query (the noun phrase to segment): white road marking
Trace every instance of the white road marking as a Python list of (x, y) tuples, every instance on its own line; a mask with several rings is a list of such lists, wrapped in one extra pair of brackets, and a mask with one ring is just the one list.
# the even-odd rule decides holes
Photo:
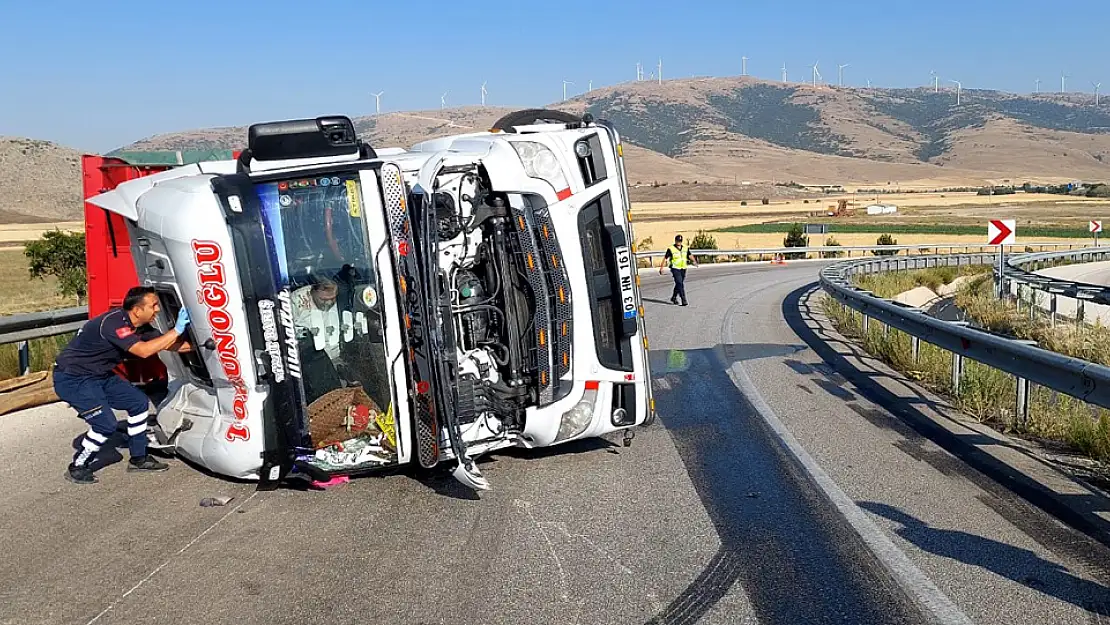
[[(746, 372), (740, 360), (729, 366), (728, 375), (811, 478), (907, 594), (940, 625), (973, 625), (972, 621), (910, 560), (818, 464), (792, 435), (762, 396)], [(722, 344), (734, 344), (732, 322), (735, 308), (751, 298), (736, 302), (726, 313), (722, 330)]]
[(214, 522), (178, 551), (172, 555), (98, 614), (85, 624), (92, 625), (157, 574), (179, 556), (190, 548), (227, 518), (235, 513), (254, 497), (258, 493), (257, 489), (247, 497), (243, 501)]

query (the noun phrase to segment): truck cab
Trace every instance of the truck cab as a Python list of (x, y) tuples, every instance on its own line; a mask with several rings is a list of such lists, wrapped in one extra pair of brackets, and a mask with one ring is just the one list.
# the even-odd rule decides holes
[(376, 149), (359, 139), (349, 118), (336, 116), (255, 124), (248, 131), (247, 148), (234, 157), (183, 165), (124, 182), (87, 200), (123, 220), (136, 280), (159, 291), (167, 329), (183, 307), (189, 309), (191, 353), (160, 353), (166, 381), (157, 406), (157, 436), (164, 447), (221, 475), (273, 483), (296, 477), (323, 480), (413, 464), (428, 468), (452, 461), (456, 478), (476, 490), (490, 487), (474, 459), (505, 447), (544, 447), (646, 425), (654, 418), (646, 342), (620, 136), (609, 123), (534, 109), (505, 116), (490, 131), (439, 138), (408, 147)]

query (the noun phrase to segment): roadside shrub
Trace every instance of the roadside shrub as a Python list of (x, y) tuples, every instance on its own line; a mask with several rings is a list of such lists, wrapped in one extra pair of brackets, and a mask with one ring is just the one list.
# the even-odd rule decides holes
[(28, 261), (30, 278), (43, 280), (46, 276), (55, 276), (58, 281), (58, 293), (64, 297), (76, 297), (79, 305), (84, 304), (87, 293), (85, 233), (67, 233), (56, 229), (44, 233), (40, 239), (26, 243), (23, 251)]
[[(845, 253), (840, 251), (825, 251), (821, 253), (821, 258), (835, 258), (844, 256)], [(824, 246), (829, 247), (838, 247), (842, 245), (833, 237), (829, 236), (824, 243)]]
[(769, 199), (765, 197), (761, 199), (761, 203), (764, 205), (768, 205), (769, 203)]
[[(809, 237), (804, 233), (804, 229), (801, 223), (793, 223), (784, 240), (783, 247), (808, 247), (809, 243)], [(803, 258), (805, 255), (801, 253), (787, 253), (784, 258), (791, 259)]]
[[(714, 250), (719, 249), (718, 244), (715, 237), (707, 232), (699, 230), (689, 244), (691, 250)], [(716, 256), (704, 256), (697, 258), (699, 262), (710, 264), (716, 262)]]
[[(893, 238), (891, 234), (881, 234), (876, 241), (876, 245), (881, 246), (892, 246), (897, 245), (897, 240)], [(893, 255), (897, 253), (897, 250), (874, 250), (873, 255)]]

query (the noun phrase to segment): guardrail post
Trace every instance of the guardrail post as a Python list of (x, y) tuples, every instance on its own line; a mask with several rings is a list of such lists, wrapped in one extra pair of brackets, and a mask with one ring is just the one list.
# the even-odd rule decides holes
[(961, 354), (954, 352), (952, 354), (952, 385), (954, 394), (958, 396), (960, 391), (960, 385), (964, 370), (964, 359)]
[(863, 318), (862, 319), (862, 330), (865, 335), (867, 335), (869, 330), (869, 316), (864, 313), (861, 313)]
[(1076, 322), (1077, 326), (1082, 324), (1084, 319), (1084, 300), (1077, 297), (1076, 300)]
[(1054, 292), (1050, 296), (1050, 323), (1053, 328), (1056, 324), (1057, 318), (1057, 296)]
[(920, 338), (916, 336), (911, 336), (911, 357), (914, 364), (918, 363), (920, 355)]
[(1016, 377), (1017, 387), (1017, 392), (1015, 414), (1015, 421), (1018, 431), (1024, 431), (1027, 423), (1030, 399), (1030, 384), (1028, 379), (1020, 377)]
[(18, 355), (20, 375), (28, 375), (30, 372), (30, 364), (29, 341), (18, 341)]

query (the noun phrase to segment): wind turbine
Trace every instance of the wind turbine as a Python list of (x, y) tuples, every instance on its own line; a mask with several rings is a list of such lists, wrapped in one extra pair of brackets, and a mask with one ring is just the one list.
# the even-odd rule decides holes
[(592, 81), (591, 79), (588, 83), (588, 92), (592, 92)]
[(643, 79), (643, 67), (641, 62), (637, 62), (637, 81), (642, 81)]
[(1097, 107), (1099, 106), (1100, 96), (1100, 89), (1101, 83), (1096, 83), (1092, 82), (1092, 84), (1095, 88), (1095, 96), (1096, 100), (1095, 105)]
[(385, 91), (374, 94), (371, 94), (375, 97), (376, 105), (376, 114), (380, 114), (380, 99), (384, 92)]
[(1066, 93), (1066, 78), (1069, 77), (1062, 73), (1061, 78), (1061, 93)]
[(843, 86), (843, 69), (850, 66), (850, 64), (843, 64), (838, 66), (838, 86)]
[(484, 107), (486, 103), (487, 90), (486, 87), (487, 82), (483, 82), (481, 86), (481, 102)]
[(746, 62), (749, 58), (745, 56), (742, 56), (742, 76), (746, 76), (747, 75), (746, 68)]
[(870, 79), (867, 79), (867, 88), (869, 89), (872, 87)]
[(935, 70), (931, 70), (930, 74), (934, 77), (934, 94), (939, 93), (939, 77)]
[(1040, 80), (1039, 78), (1035, 80), (1036, 89), (1035, 87), (1035, 93), (1039, 94), (1040, 90), (1041, 78)]
[(662, 62), (661, 57), (658, 62), (658, 84), (662, 85), (661, 84), (662, 80)]
[(445, 108), (445, 100), (448, 94), (448, 92), (444, 92), (442, 96), (441, 97), (441, 109)]
[(813, 86), (816, 87), (818, 81), (821, 77), (818, 68), (819, 62), (817, 62), (812, 66), (813, 78)]
[(787, 77), (788, 77), (786, 63), (784, 62), (782, 69), (782, 82), (784, 83), (788, 82)]
[(962, 89), (962, 84), (958, 81), (954, 80), (950, 80), (950, 82), (956, 83), (957, 87), (957, 106), (959, 106), (960, 102), (960, 97)]
[(566, 90), (567, 85), (570, 84), (575, 84), (571, 81), (565, 80), (563, 80), (563, 101), (566, 101), (567, 97)]

